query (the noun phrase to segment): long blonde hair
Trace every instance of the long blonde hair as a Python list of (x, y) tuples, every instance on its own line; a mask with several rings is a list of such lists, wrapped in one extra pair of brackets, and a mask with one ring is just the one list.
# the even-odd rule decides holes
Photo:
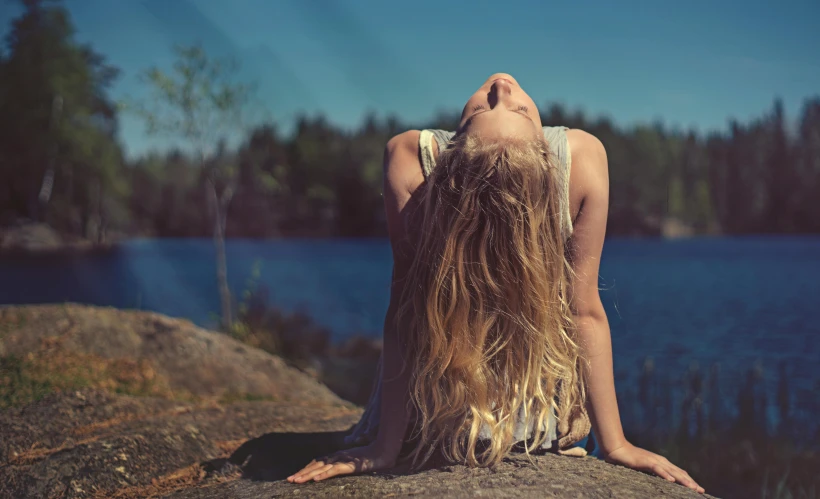
[[(573, 338), (568, 289), (572, 272), (565, 250), (557, 172), (545, 141), (528, 139), (483, 140), (475, 135), (458, 135), (450, 147), (442, 151), (423, 191), (419, 212), (420, 224), (411, 236), (415, 250), (396, 317), (401, 342), (406, 345), (406, 367), (410, 368), (410, 400), (416, 411), (415, 447), (411, 455), (414, 468), (426, 463), (437, 448), (447, 460), (474, 466), (491, 466), (499, 463), (514, 445), (514, 430), (520, 410), (534, 425), (525, 452), (538, 448), (548, 439), (547, 426), (552, 411), (559, 421), (568, 417), (573, 408), (583, 404), (584, 392), (580, 377), (579, 347)], [(487, 446), (477, 446), (482, 427), (488, 428), (491, 435)]]

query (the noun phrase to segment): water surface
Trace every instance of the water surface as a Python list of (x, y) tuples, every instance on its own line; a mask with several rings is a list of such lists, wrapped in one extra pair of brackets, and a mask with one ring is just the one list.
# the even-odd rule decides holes
[[(820, 238), (808, 238), (702, 238), (674, 241), (643, 239), (611, 239), (606, 241), (601, 270), (601, 296), (610, 321), (619, 384), (626, 384), (647, 356), (653, 357), (660, 371), (679, 377), (695, 362), (705, 368), (719, 361), (724, 378), (735, 381), (757, 361), (770, 375), (783, 362), (794, 384), (809, 396), (815, 387), (820, 349)], [(67, 257), (17, 257), (0, 260), (0, 303), (75, 302), (150, 310), (190, 319), (204, 326), (214, 326), (219, 307), (211, 240), (132, 240), (110, 254)], [(255, 262), (261, 266), (260, 282), (270, 290), (273, 303), (291, 310), (302, 310), (331, 330), (336, 340), (357, 333), (379, 336), (387, 304), (392, 261), (387, 240), (333, 240), (228, 241), (229, 285), (238, 296), (245, 288)]]

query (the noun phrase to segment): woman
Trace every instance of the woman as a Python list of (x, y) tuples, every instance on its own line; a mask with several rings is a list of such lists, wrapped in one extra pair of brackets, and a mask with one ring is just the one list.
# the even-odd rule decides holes
[(527, 452), (549, 449), (568, 454), (585, 453), (573, 445), (589, 433), (590, 422), (604, 460), (651, 473), (703, 492), (688, 474), (662, 457), (631, 445), (624, 437), (615, 396), (610, 331), (596, 285), (609, 205), (606, 151), (595, 137), (580, 130), (542, 126), (536, 104), (509, 74), (492, 75), (466, 102), (456, 133), (437, 130), (409, 131), (390, 139), (385, 151), (385, 206), (394, 260), (390, 302), (385, 320), (383, 356), (377, 385), (362, 419), (347, 438), (351, 448), (313, 461), (287, 480), (295, 483), (393, 467), (402, 456), (420, 466), (436, 452), (447, 459), (473, 466), (492, 466), (517, 445)]

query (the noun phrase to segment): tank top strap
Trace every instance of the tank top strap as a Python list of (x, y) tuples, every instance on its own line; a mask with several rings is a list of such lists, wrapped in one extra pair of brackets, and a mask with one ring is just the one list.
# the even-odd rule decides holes
[(425, 178), (429, 177), (435, 165), (435, 157), (433, 147), (434, 140), (440, 152), (447, 147), (454, 136), (455, 132), (438, 129), (426, 129), (421, 131), (419, 139), (420, 154), (423, 173)]
[(573, 229), (572, 217), (570, 204), (569, 189), (571, 162), (571, 150), (567, 135), (568, 128), (563, 126), (551, 127), (544, 126), (543, 131), (544, 135), (558, 171), (557, 179), (559, 199), (561, 199), (561, 205), (562, 229), (566, 241), (572, 235)]

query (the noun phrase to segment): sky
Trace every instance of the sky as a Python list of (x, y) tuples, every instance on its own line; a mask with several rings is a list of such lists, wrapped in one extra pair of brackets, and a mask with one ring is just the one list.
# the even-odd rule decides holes
[[(788, 118), (796, 119), (805, 98), (820, 95), (820, 3), (816, 0), (748, 1), (563, 1), (347, 0), (63, 0), (75, 23), (78, 41), (89, 43), (123, 72), (111, 92), (113, 99), (144, 98), (149, 94), (136, 76), (149, 66), (168, 68), (173, 63), (172, 45), (199, 43), (213, 56), (234, 58), (241, 64), (236, 80), (256, 84), (256, 106), (286, 131), (299, 113), (324, 114), (332, 123), (353, 128), (371, 111), (380, 116), (395, 115), (405, 122), (424, 122), (442, 110), (459, 111), (466, 100), (492, 72), (510, 72), (538, 104), (559, 103), (592, 116), (606, 116), (623, 126), (659, 121), (675, 128), (693, 128), (701, 132), (725, 129), (730, 118), (746, 121), (769, 111), (776, 96), (783, 99)], [(147, 136), (143, 124), (132, 115), (121, 116), (121, 137), (129, 156), (168, 146), (169, 140)], [(0, 28), (5, 35), (10, 20), (22, 11), (13, 1), (0, 0)]]

